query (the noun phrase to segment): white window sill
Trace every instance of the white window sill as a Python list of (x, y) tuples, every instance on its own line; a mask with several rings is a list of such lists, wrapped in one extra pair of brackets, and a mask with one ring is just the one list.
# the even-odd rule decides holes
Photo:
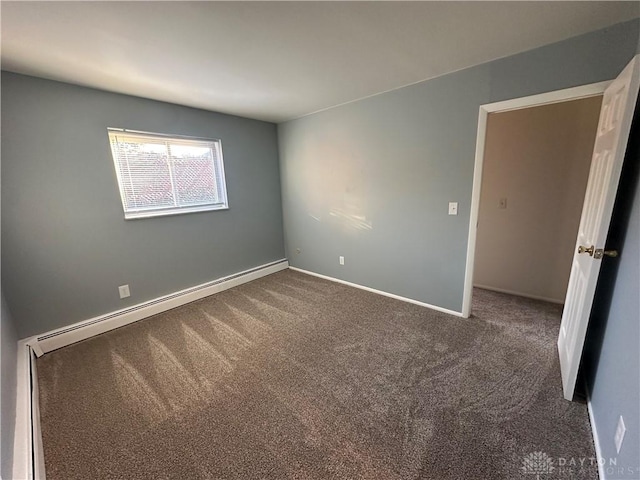
[(230, 209), (228, 205), (204, 205), (202, 206), (186, 207), (162, 209), (163, 210), (146, 210), (129, 212), (125, 212), (125, 220), (132, 220), (155, 217), (176, 215), (201, 212), (209, 211), (226, 210)]

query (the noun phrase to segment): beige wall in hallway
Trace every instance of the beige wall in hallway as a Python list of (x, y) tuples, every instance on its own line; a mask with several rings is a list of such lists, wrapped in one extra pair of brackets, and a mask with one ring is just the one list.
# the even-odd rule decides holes
[[(560, 302), (564, 301), (588, 175), (601, 101), (601, 96), (489, 115), (488, 120), (477, 237), (474, 285)], [(506, 208), (501, 208), (501, 199), (506, 199)]]

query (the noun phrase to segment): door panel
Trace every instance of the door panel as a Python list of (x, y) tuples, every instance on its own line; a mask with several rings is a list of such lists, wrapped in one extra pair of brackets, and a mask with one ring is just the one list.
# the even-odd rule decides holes
[[(595, 255), (595, 249), (604, 249), (626, 147), (640, 82), (640, 56), (636, 56), (605, 91), (596, 136), (589, 177), (572, 266), (558, 342), (558, 346), (564, 395), (570, 401), (573, 397), (576, 380), (602, 256)], [(579, 254), (580, 246), (587, 250)]]

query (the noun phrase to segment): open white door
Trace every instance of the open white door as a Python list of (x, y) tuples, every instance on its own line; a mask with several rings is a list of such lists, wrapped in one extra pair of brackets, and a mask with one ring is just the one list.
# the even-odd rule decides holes
[(558, 341), (558, 346), (564, 395), (565, 399), (572, 400), (594, 295), (602, 258), (615, 252), (604, 252), (605, 242), (610, 222), (640, 83), (640, 55), (636, 55), (619, 76), (605, 91), (599, 121), (590, 171), (578, 234)]

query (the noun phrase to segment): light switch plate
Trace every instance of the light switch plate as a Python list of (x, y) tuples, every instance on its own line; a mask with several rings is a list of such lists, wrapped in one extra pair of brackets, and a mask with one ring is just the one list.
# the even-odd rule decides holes
[(449, 202), (449, 206), (448, 213), (450, 215), (457, 215), (458, 213), (458, 202)]

